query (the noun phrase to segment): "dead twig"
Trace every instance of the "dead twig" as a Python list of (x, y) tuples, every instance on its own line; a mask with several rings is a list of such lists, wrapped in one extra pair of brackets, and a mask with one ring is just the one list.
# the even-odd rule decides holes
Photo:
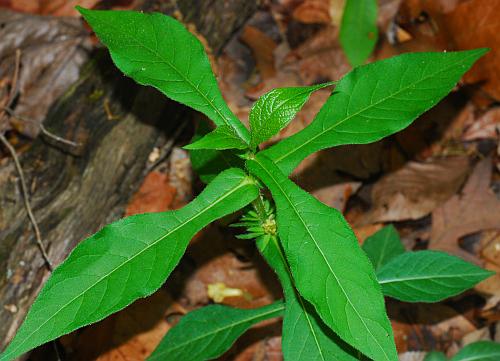
[(20, 178), (21, 190), (25, 208), (34, 230), (37, 244), (41, 252), (42, 256), (49, 271), (53, 271), (53, 266), (50, 260), (42, 240), (41, 233), (38, 224), (34, 215), (32, 209), (29, 199), (29, 195), (23, 171), (15, 150), (8, 140), (5, 137), (1, 132), (0, 134), (0, 140), (9, 152), (14, 161), (15, 166)]
[[(40, 250), (46, 266), (51, 273), (53, 270), (53, 266), (50, 260), (42, 240), (41, 233), (30, 203), (28, 190), (23, 170), (15, 150), (3, 133), (0, 132), (0, 142), (6, 147), (14, 161), (15, 166), (19, 176), (21, 186), (21, 190), (24, 204), (29, 219), (33, 227), (37, 244)], [(14, 73), (10, 91), (6, 104), (7, 106), (2, 108), (9, 108), (16, 96), (17, 92), (17, 86), (21, 62), (21, 53), (20, 49), (16, 49), (16, 57)], [(5, 117), (4, 113), (1, 118)]]
[[(47, 130), (43, 124), (44, 123), (39, 123), (40, 131), (41, 129), (42, 134), (50, 138), (59, 143), (65, 144), (76, 148), (81, 146), (81, 144), (61, 137)], [(28, 118), (17, 114), (14, 110), (8, 107), (2, 107), (2, 109), (12, 117), (27, 122), (35, 123), (37, 122), (33, 119)]]

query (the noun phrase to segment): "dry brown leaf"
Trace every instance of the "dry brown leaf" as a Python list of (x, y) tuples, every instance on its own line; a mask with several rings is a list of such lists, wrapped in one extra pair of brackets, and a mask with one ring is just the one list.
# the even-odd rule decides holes
[(500, 5), (500, 0), (470, 0), (466, 1), (460, 0), (405, 0), (400, 10), (398, 20), (412, 36), (414, 40), (405, 43), (398, 47), (398, 51), (463, 50), (483, 47), (487, 47), (492, 50), (477, 62), (466, 74), (463, 79), (465, 83), (480, 83), (481, 88), (493, 99), (500, 100), (500, 45), (500, 13), (498, 9)]
[(409, 162), (399, 170), (388, 174), (375, 184), (372, 191), (373, 208), (367, 218), (371, 223), (378, 222), (400, 221), (411, 219), (415, 220), (424, 217), (455, 194), (462, 184), (469, 170), (469, 162), (467, 157), (449, 157), (422, 162)]
[[(493, 276), (488, 278), (474, 287), (475, 289), (480, 292), (491, 295), (493, 299), (500, 296), (500, 231), (488, 231), (483, 233), (481, 240), (482, 247), (480, 253), (481, 259), (485, 262), (483, 267), (497, 273)], [(488, 310), (488, 306), (485, 306), (484, 310)], [(494, 300), (487, 302), (494, 303)]]
[(335, 208), (341, 212), (344, 212), (348, 199), (354, 194), (358, 191), (362, 184), (361, 182), (345, 182), (347, 183), (336, 184), (328, 186), (325, 186), (319, 189), (313, 191), (312, 194), (319, 200), (325, 204), (331, 207)]
[(470, 49), (474, 48), (487, 47), (491, 49), (489, 53), (479, 60), (464, 77), (464, 81), (468, 83), (475, 83), (482, 82), (481, 87), (496, 100), (500, 100), (500, 0), (470, 0), (460, 2), (453, 10), (445, 15), (442, 19), (444, 28), (450, 39), (455, 45), (457, 49)]
[(464, 346), (475, 342), (482, 341), (491, 341), (491, 335), (490, 331), (488, 327), (485, 327), (478, 329), (469, 333), (465, 335), (464, 336), (462, 340), (462, 345)]
[(100, 322), (86, 328), (82, 329), (62, 338), (61, 342), (69, 354), (71, 360), (80, 361), (94, 360), (99, 361), (131, 361), (144, 360), (156, 347), (171, 326), (165, 319), (173, 302), (171, 298), (165, 290), (161, 289), (150, 297), (139, 300), (123, 310), (111, 316)]
[(292, 14), (293, 18), (298, 21), (303, 23), (310, 24), (327, 24), (331, 22), (330, 13), (330, 0), (304, 0), (299, 6), (295, 8)]
[[(209, 302), (208, 285), (223, 284), (225, 288), (238, 289), (242, 291), (240, 295), (224, 298), (223, 303), (229, 305), (242, 308), (249, 308), (258, 307), (273, 301), (280, 292), (276, 277), (263, 263), (261, 259), (255, 252), (251, 244), (245, 241), (235, 240), (233, 236), (222, 232), (216, 225), (207, 228), (193, 240), (186, 254), (186, 262), (178, 267), (180, 273), (176, 273), (174, 278), (170, 279), (169, 285), (173, 286), (173, 292), (179, 294), (183, 304), (187, 307), (203, 305)], [(193, 267), (187, 271), (184, 267), (188, 266)], [(237, 229), (238, 234), (243, 230)]]
[(408, 352), (405, 352), (399, 355), (399, 361), (424, 361), (426, 353), (425, 352), (421, 352), (412, 351)]
[(273, 53), (277, 45), (276, 44), (273, 39), (255, 27), (248, 25), (243, 29), (240, 39), (243, 42), (251, 48), (255, 59), (257, 68), (261, 76), (262, 80), (265, 80), (273, 77), (276, 73), (274, 65), (274, 57)]
[(486, 158), (477, 164), (473, 172), (468, 179), (461, 193), (454, 196), (441, 206), (435, 209), (432, 215), (432, 224), (431, 237), (429, 245), (430, 248), (446, 251), (466, 258), (474, 260), (469, 253), (465, 252), (459, 247), (458, 240), (463, 236), (485, 230), (500, 229), (500, 201), (490, 188), (491, 177), (492, 173), (492, 163), (491, 158)]
[(14, 109), (17, 115), (34, 121), (23, 121), (17, 120), (18, 130), (29, 137), (35, 137), (39, 131), (39, 124), (44, 118), (53, 101), (58, 98), (78, 79), (81, 65), (88, 59), (87, 47), (87, 35), (79, 19), (45, 17), (22, 14), (9, 11), (1, 11), (0, 17), (0, 79), (12, 75), (15, 62), (14, 55), (17, 49), (21, 49), (21, 64), (18, 85), (18, 99)]
[(389, 315), (393, 328), (399, 352), (405, 352), (411, 350), (446, 350), (455, 342), (459, 342), (464, 336), (476, 330), (475, 326), (465, 315), (446, 305), (441, 303), (431, 304), (425, 304), (421, 303), (413, 304), (407, 304), (399, 302), (389, 302), (387, 306)]
[(303, 84), (307, 85), (328, 80), (337, 80), (350, 70), (350, 66), (340, 46), (338, 38), (338, 28), (331, 26), (327, 26), (297, 48), (288, 54), (283, 65), (286, 69), (291, 69), (297, 72), (302, 80)]
[(147, 175), (139, 189), (132, 198), (126, 209), (126, 216), (151, 212), (160, 212), (170, 210), (176, 195), (176, 188), (170, 184), (168, 175), (154, 171)]
[(330, 0), (330, 7), (329, 11), (331, 20), (331, 24), (337, 27), (339, 27), (341, 23), (342, 18), (346, 0)]
[(462, 140), (469, 141), (481, 139), (498, 139), (500, 132), (500, 107), (495, 107), (484, 114), (474, 121), (474, 123), (469, 127), (468, 127), (463, 135)]

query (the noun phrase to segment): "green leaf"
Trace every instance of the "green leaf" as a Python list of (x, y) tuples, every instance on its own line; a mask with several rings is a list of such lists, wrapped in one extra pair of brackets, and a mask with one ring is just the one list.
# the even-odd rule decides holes
[(247, 161), (247, 167), (251, 173), (259, 177), (270, 190), (276, 203), (278, 233), (297, 288), (301, 295), (313, 305), (323, 321), (345, 341), (375, 361), (388, 360), (397, 360), (397, 355), (391, 325), (386, 314), (383, 296), (370, 261), (360, 247), (354, 234), (340, 212), (318, 201), (287, 178), (271, 160), (259, 154), (253, 159)]
[(377, 270), (391, 259), (405, 252), (405, 248), (401, 242), (397, 231), (392, 224), (383, 228), (365, 240), (362, 247), (368, 256), (376, 271)]
[(500, 358), (500, 344), (495, 342), (487, 341), (479, 341), (466, 346), (455, 355), (450, 361), (498, 361)]
[(479, 282), (491, 276), (495, 272), (488, 271), (454, 256), (449, 255), (443, 252), (426, 250), (422, 251), (404, 253), (392, 259), (376, 273), (385, 295), (407, 302), (436, 302), (458, 294), (472, 287)]
[(179, 22), (171, 17), (158, 13), (149, 14), (132, 11), (114, 11), (92, 10), (76, 7), (95, 32), (103, 44), (107, 46), (115, 64), (125, 75), (129, 76), (140, 84), (153, 86), (170, 98), (197, 110), (208, 116), (218, 126), (225, 125), (232, 129), (234, 133), (247, 144), (249, 140), (249, 132), (230, 110), (222, 97), (203, 46), (200, 41)]
[(303, 299), (295, 289), (287, 262), (276, 237), (268, 235), (258, 238), (256, 243), (259, 250), (266, 260), (277, 273), (284, 290), (286, 305), (283, 322), (282, 343), (282, 349), (285, 360), (306, 361), (357, 361), (361, 355), (344, 342), (323, 323), (315, 311), (313, 306)]
[(324, 105), (309, 126), (294, 135), (263, 151), (266, 156), (272, 159), (285, 174), (289, 174), (307, 156), (319, 150), (345, 144), (362, 144), (374, 142), (403, 129), (424, 112), (432, 107), (447, 94), (451, 91), (460, 78), (476, 60), (486, 53), (487, 49), (477, 49), (468, 51), (440, 53), (409, 53), (361, 66), (351, 71), (338, 83), (333, 94)]
[(249, 328), (258, 322), (283, 315), (284, 304), (280, 301), (270, 305), (254, 309), (240, 309), (219, 305), (210, 305), (191, 312), (184, 316), (176, 326), (169, 330), (159, 345), (148, 359), (148, 361), (162, 360), (177, 361), (201, 361), (214, 359), (226, 352), (236, 340)]
[[(210, 149), (201, 149), (203, 150), (194, 149), (189, 150), (190, 158), (193, 169), (204, 183), (208, 183), (214, 179), (218, 174), (224, 170), (234, 167), (242, 168), (245, 162), (232, 151), (228, 150), (221, 151)], [(206, 122), (200, 122), (195, 132), (192, 142), (194, 142), (200, 139), (212, 130)]]
[(446, 361), (447, 359), (445, 355), (441, 352), (434, 351), (432, 352), (427, 353), (424, 359), (424, 361)]
[(250, 148), (255, 148), (260, 144), (275, 135), (289, 124), (300, 110), (313, 92), (320, 89), (335, 84), (333, 82), (316, 85), (300, 87), (278, 88), (274, 89), (260, 97), (253, 105), (249, 115), (249, 121), (251, 129), (251, 135)]
[(346, 0), (341, 25), (339, 38), (343, 49), (352, 66), (357, 66), (363, 64), (372, 52), (376, 44), (378, 36), (377, 21), (377, 0)]
[(203, 150), (212, 149), (218, 150), (235, 149), (243, 149), (247, 148), (247, 145), (243, 143), (240, 138), (236, 137), (232, 129), (227, 126), (220, 126), (213, 131), (204, 136), (200, 139), (188, 145), (184, 146), (184, 149), (190, 150), (199, 149)]
[(180, 260), (191, 238), (206, 225), (215, 220), (239, 209), (255, 199), (259, 191), (253, 181), (241, 169), (230, 169), (220, 174), (193, 202), (179, 210), (159, 213), (143, 214), (129, 217), (109, 225), (77, 246), (66, 260), (53, 273), (41, 291), (14, 339), (0, 357), (1, 361), (10, 360), (42, 344), (81, 327), (98, 321), (128, 305), (138, 298), (148, 296), (159, 288)]

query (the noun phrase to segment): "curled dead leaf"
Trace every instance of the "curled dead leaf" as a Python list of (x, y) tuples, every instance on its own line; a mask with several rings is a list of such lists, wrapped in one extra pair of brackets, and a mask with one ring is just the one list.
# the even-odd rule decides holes
[(430, 160), (426, 162), (408, 162), (400, 169), (385, 176), (374, 185), (372, 192), (373, 207), (367, 218), (369, 223), (396, 221), (421, 218), (430, 213), (456, 193), (462, 184), (469, 170), (469, 162), (467, 157), (457, 156)]

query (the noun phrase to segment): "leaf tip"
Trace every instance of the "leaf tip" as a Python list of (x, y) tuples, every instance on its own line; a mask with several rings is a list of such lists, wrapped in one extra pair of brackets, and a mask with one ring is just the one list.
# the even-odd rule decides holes
[(91, 10), (84, 8), (79, 5), (76, 5), (75, 8), (79, 13), (83, 15), (89, 11)]

